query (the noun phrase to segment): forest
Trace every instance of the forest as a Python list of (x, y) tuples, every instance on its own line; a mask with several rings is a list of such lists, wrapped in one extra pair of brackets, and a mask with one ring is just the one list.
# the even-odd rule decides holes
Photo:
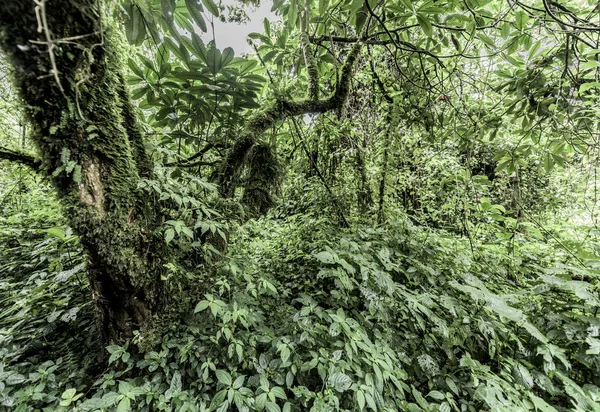
[[(600, 411), (600, 175), (600, 3), (587, 0), (0, 0), (0, 411), (268, 411), (438, 411), (443, 412)], [(268, 3), (272, 13), (247, 37), (248, 51), (234, 50), (215, 37), (214, 23), (245, 24), (251, 11)]]

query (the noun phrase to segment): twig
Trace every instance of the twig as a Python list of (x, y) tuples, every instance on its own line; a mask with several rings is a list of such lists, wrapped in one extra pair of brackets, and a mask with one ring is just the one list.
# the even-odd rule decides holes
[(51, 73), (54, 77), (60, 90), (63, 95), (65, 94), (64, 88), (62, 86), (60, 79), (58, 75), (59, 74), (54, 53), (54, 43), (52, 39), (48, 25), (45, 6), (46, 4), (46, 0), (34, 0), (36, 5), (35, 10), (38, 26), (37, 30), (39, 34), (43, 32), (46, 38), (46, 44), (48, 48), (48, 52), (50, 60), (51, 68)]

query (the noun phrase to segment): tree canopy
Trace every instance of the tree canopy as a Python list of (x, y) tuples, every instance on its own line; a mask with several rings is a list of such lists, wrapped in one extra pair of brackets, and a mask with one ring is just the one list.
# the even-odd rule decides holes
[(598, 191), (600, 60), (600, 8), (592, 1), (404, 0), (274, 0), (275, 20), (264, 19), (262, 31), (248, 35), (250, 54), (217, 47), (213, 25), (216, 18), (236, 24), (260, 1), (172, 0), (30, 0), (0, 2), (0, 403), (9, 410), (152, 411), (600, 411), (600, 260)]

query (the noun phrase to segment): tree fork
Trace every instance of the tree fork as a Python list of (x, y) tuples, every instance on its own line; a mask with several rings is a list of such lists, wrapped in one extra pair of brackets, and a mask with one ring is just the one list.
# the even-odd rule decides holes
[(342, 73), (334, 93), (327, 99), (316, 100), (308, 99), (296, 101), (283, 101), (279, 100), (253, 117), (248, 123), (226, 157), (218, 173), (217, 179), (220, 184), (220, 190), (223, 197), (233, 197), (242, 167), (246, 161), (248, 154), (262, 133), (278, 122), (294, 116), (310, 113), (322, 113), (339, 108), (345, 103), (350, 89), (350, 83), (354, 66), (364, 42), (357, 42), (351, 48), (342, 67)]
[(161, 218), (146, 203), (145, 196), (137, 189), (140, 177), (151, 176), (152, 163), (145, 152), (142, 135), (119, 70), (121, 63), (112, 44), (111, 34), (102, 23), (100, 0), (37, 0), (33, 1), (0, 1), (0, 46), (12, 66), (15, 84), (20, 96), (27, 106), (25, 110), (32, 126), (31, 137), (37, 147), (43, 166), (42, 172), (47, 174), (53, 183), (70, 224), (80, 238), (89, 258), (88, 275), (101, 326), (107, 341), (120, 342), (133, 336), (134, 330), (149, 328), (152, 318), (165, 306), (166, 298), (160, 278), (165, 256), (162, 243), (152, 235)]

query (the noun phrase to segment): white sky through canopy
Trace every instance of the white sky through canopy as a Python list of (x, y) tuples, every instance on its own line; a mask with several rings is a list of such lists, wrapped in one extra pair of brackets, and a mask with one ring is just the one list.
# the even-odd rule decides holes
[[(214, 18), (214, 28), (217, 47), (222, 50), (227, 47), (233, 47), (236, 56), (246, 53), (252, 52), (252, 48), (247, 42), (247, 35), (252, 32), (264, 32), (263, 21), (266, 16), (272, 22), (277, 19), (276, 15), (270, 11), (272, 6), (272, 1), (268, 0), (263, 0), (259, 8), (255, 9), (249, 7), (245, 10), (250, 19), (246, 24), (228, 23), (223, 23), (218, 18)], [(212, 34), (210, 24), (207, 33), (202, 33), (202, 38), (207, 42), (212, 39)], [(232, 5), (239, 4), (234, 0), (222, 0), (223, 5)]]

